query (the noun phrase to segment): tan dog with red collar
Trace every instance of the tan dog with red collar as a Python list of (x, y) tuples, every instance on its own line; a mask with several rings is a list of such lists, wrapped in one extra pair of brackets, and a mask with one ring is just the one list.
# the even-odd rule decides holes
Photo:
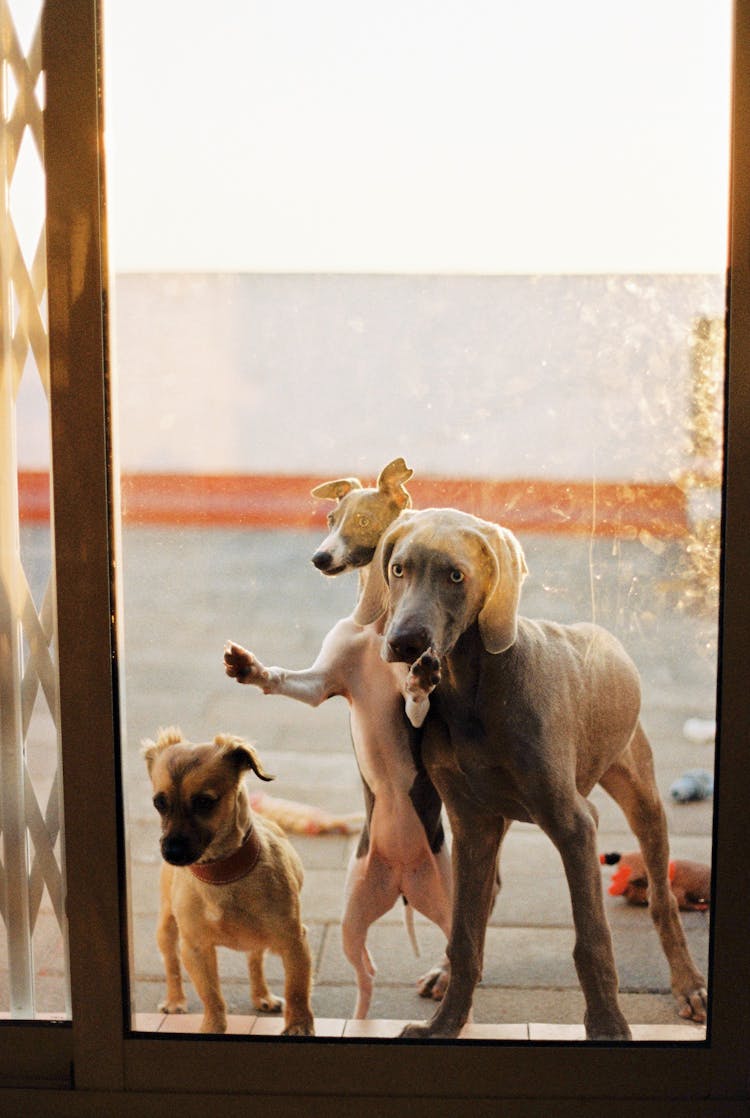
[[(162, 820), (161, 908), (156, 936), (166, 970), (167, 996), (158, 1009), (169, 1014), (187, 1012), (180, 965), (180, 955), (205, 1009), (200, 1032), (219, 1033), (226, 1032), (226, 1005), (221, 994), (216, 955), (217, 945), (246, 952), (253, 1005), (260, 1010), (285, 1013), (284, 1035), (314, 1035), (314, 1026), (310, 1000), (312, 965), (305, 927), (300, 920), (300, 890), (304, 871), (296, 852), (275, 823), (251, 815), (243, 777), (251, 769), (263, 780), (271, 780), (252, 747), (237, 737), (219, 734), (212, 743), (195, 745), (185, 741), (179, 729), (162, 730), (156, 742), (144, 741), (144, 756), (154, 789), (153, 803)], [(264, 977), (264, 956), (267, 949), (282, 957), (285, 973), (285, 1002), (270, 993)]]

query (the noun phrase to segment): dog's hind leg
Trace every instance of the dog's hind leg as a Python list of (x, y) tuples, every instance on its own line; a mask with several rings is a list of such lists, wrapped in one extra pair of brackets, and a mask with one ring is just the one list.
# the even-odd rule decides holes
[[(447, 846), (443, 845), (440, 851), (430, 859), (406, 871), (404, 875), (405, 891), (409, 904), (439, 927), (449, 939), (452, 915), (452, 881), (450, 855)], [(438, 1001), (442, 999), (449, 981), (450, 969), (448, 958), (445, 954), (442, 960), (419, 978), (417, 982), (417, 991), (420, 996)]]
[(349, 866), (345, 888), (345, 906), (342, 921), (342, 944), (345, 955), (355, 972), (358, 992), (353, 1017), (359, 1020), (367, 1017), (371, 1000), (376, 969), (366, 945), (367, 932), (373, 923), (392, 908), (401, 895), (395, 870), (377, 857), (369, 853), (359, 858), (353, 857)]
[(651, 749), (643, 729), (638, 725), (633, 740), (626, 751), (601, 779), (600, 783), (621, 807), (640, 845), (649, 882), (649, 908), (671, 970), (671, 986), (678, 1003), (679, 1016), (699, 1022), (706, 1021), (707, 995), (705, 978), (697, 969), (690, 955), (679, 915), (677, 901), (672, 892), (668, 878), (669, 847), (665, 812), (656, 786)]
[(247, 955), (248, 969), (252, 1002), (255, 1008), (261, 1011), (275, 1013), (280, 1012), (284, 1004), (283, 999), (272, 994), (267, 986), (264, 969), (265, 948), (249, 951)]

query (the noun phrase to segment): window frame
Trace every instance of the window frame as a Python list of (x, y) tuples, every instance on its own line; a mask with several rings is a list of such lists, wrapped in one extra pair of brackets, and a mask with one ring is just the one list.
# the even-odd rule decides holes
[(530, 1100), (576, 1100), (576, 1114), (601, 1113), (601, 1099), (637, 1098), (645, 1113), (670, 1113), (668, 1100), (693, 1100), (691, 1114), (738, 1113), (749, 1093), (744, 1022), (750, 968), (744, 923), (750, 882), (745, 848), (748, 708), (745, 664), (750, 660), (750, 607), (744, 584), (750, 558), (750, 0), (736, 0), (728, 332), (719, 704), (718, 772), (714, 832), (715, 897), (712, 912), (711, 1015), (705, 1044), (540, 1044), (313, 1040), (287, 1041), (132, 1034), (127, 1027), (129, 958), (119, 730), (117, 595), (118, 470), (110, 429), (114, 395), (108, 348), (109, 305), (101, 70), (101, 0), (48, 1), (43, 12), (43, 55), (46, 74), (45, 141), (53, 455), (53, 484), (72, 1024), (3, 1023), (0, 1063), (0, 1109), (23, 1106), (22, 1088), (34, 1085), (40, 1105), (47, 1098), (51, 1111), (66, 1096), (65, 1114), (87, 1114), (92, 1100), (107, 1101), (108, 1113), (140, 1113), (146, 1097), (165, 1102), (172, 1091), (215, 1107), (262, 1097), (265, 1114), (281, 1114), (325, 1095), (327, 1115), (350, 1113), (354, 1095), (358, 1114), (381, 1113), (407, 1100), (433, 1114), (457, 1099), (484, 1101), (515, 1100), (525, 1115)]

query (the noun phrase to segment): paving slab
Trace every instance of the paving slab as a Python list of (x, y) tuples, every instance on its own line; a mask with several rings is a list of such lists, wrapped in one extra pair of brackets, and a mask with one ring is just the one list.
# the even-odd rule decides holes
[[(222, 674), (221, 653), (228, 636), (254, 649), (267, 662), (301, 669), (311, 663), (330, 624), (350, 610), (357, 590), (355, 578), (321, 579), (309, 562), (317, 534), (127, 528), (124, 532), (126, 718), (124, 756), (134, 1010), (152, 1013), (163, 994), (163, 975), (154, 937), (158, 901), (159, 827), (141, 754), (141, 740), (176, 722), (195, 741), (229, 730), (253, 740), (276, 780), (263, 791), (344, 814), (362, 809), (361, 785), (351, 747), (347, 705), (338, 698), (316, 709), (236, 685)], [(682, 730), (688, 717), (712, 718), (715, 700), (716, 619), (692, 613), (675, 588), (675, 573), (686, 558), (680, 544), (667, 542), (658, 553), (642, 543), (535, 535), (522, 540), (531, 572), (523, 590), (522, 612), (564, 621), (594, 617), (620, 636), (642, 673), (643, 720), (653, 744), (656, 776), (665, 804), (674, 856), (710, 861), (714, 803), (675, 804), (668, 795), (672, 782), (688, 768), (713, 768), (713, 743), (689, 741)], [(580, 1025), (584, 1008), (571, 957), (573, 938), (569, 897), (559, 855), (545, 836), (530, 824), (514, 824), (503, 846), (503, 889), (490, 918), (484, 977), (475, 995), (475, 1023)], [(328, 1021), (349, 1022), (355, 999), (354, 977), (342, 951), (340, 923), (345, 872), (357, 836), (295, 836), (291, 837), (307, 869), (302, 904), (315, 964), (315, 1013)], [(606, 895), (626, 1016), (644, 1025), (668, 1025), (676, 1020), (666, 967), (648, 912)], [(371, 929), (369, 943), (378, 967), (371, 1016), (390, 1023), (429, 1017), (433, 1005), (416, 995), (415, 979), (443, 955), (443, 934), (422, 918), (415, 920), (422, 956), (414, 958), (398, 904)], [(39, 953), (38, 997), (45, 1012), (64, 1011), (62, 943), (46, 897), (35, 932)], [(632, 850), (637, 845), (617, 805), (597, 788), (591, 797), (600, 815), (600, 850)], [(243, 957), (222, 951), (220, 964), (224, 991), (233, 1013), (253, 1018)], [(688, 912), (682, 915), (687, 937), (699, 966), (708, 964), (709, 917)], [(50, 765), (35, 739), (47, 737), (42, 713), (34, 723), (34, 746), (28, 759), (42, 801), (50, 784)], [(275, 988), (284, 980), (280, 961), (270, 956), (267, 970)], [(7, 994), (7, 970), (0, 942), (0, 1005)], [(188, 983), (189, 1009), (197, 1015), (201, 1007)], [(601, 868), (605, 894), (612, 870)]]

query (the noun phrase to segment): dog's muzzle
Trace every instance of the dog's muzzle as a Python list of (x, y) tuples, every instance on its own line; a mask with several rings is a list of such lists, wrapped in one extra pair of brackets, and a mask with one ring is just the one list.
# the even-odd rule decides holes
[(198, 856), (189, 840), (182, 836), (168, 835), (161, 840), (161, 853), (165, 861), (176, 866), (185, 866), (194, 862)]
[(332, 569), (334, 565), (334, 561), (332, 553), (324, 549), (313, 554), (311, 561), (316, 568), (323, 573), (334, 573)]
[(385, 659), (389, 662), (402, 662), (411, 665), (430, 647), (431, 643), (430, 635), (423, 626), (400, 626), (393, 629), (387, 634), (385, 642)]

